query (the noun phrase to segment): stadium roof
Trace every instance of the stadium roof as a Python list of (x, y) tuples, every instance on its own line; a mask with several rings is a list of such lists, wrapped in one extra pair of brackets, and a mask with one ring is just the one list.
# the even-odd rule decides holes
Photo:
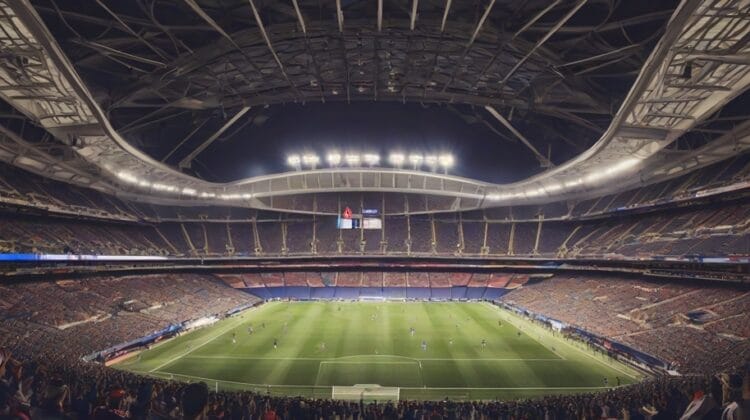
[[(56, 0), (13, 1), (0, 1), (3, 53), (0, 59), (0, 95), (4, 100), (0, 128), (0, 158), (43, 175), (131, 197), (185, 203), (227, 202), (265, 208), (261, 198), (322, 191), (406, 192), (455, 198), (455, 209), (550, 201), (606, 193), (673, 176), (744, 151), (750, 143), (748, 123), (721, 124), (748, 118), (745, 91), (750, 83), (750, 19), (747, 0), (685, 1), (663, 10), (663, 2), (567, 1), (376, 1), (279, 1), (241, 0), (221, 2), (204, 0), (123, 2)], [(252, 136), (253, 124), (270, 108), (336, 102), (349, 104), (361, 102), (413, 102), (478, 115), (500, 137), (517, 143), (505, 159), (532, 158), (539, 162), (531, 177), (504, 184), (422, 171), (382, 168), (326, 168), (307, 171), (274, 173), (220, 183), (196, 168), (202, 160), (220, 165), (227, 150), (214, 145), (235, 136)], [(554, 155), (544, 148), (555, 142)], [(273, 143), (274, 139), (253, 139), (257, 142)]]

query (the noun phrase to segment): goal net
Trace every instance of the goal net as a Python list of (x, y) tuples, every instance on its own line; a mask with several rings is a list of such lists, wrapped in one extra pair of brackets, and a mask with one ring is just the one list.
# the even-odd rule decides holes
[(354, 400), (377, 401), (399, 401), (400, 388), (396, 387), (385, 387), (375, 384), (358, 384), (353, 386), (332, 386), (332, 399), (337, 400)]

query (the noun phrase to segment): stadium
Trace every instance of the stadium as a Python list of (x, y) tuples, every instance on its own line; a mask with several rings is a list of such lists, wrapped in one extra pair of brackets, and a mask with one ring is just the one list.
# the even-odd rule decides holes
[(130, 0), (0, 0), (0, 419), (745, 419), (750, 417), (750, 5), (747, 0)]

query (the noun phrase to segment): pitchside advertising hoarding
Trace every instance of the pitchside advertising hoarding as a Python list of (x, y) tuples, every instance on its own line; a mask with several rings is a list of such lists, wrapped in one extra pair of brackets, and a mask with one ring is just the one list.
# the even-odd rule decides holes
[(360, 214), (354, 214), (350, 207), (345, 207), (338, 216), (337, 225), (338, 229), (382, 229), (382, 222), (379, 216), (379, 210), (368, 208), (362, 209)]

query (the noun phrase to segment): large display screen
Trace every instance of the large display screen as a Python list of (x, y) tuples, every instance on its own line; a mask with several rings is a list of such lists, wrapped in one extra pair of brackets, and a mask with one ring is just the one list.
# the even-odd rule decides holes
[(355, 214), (350, 207), (345, 207), (339, 215), (337, 222), (338, 229), (382, 229), (382, 221), (379, 217), (379, 210), (370, 208), (362, 209), (361, 213)]

